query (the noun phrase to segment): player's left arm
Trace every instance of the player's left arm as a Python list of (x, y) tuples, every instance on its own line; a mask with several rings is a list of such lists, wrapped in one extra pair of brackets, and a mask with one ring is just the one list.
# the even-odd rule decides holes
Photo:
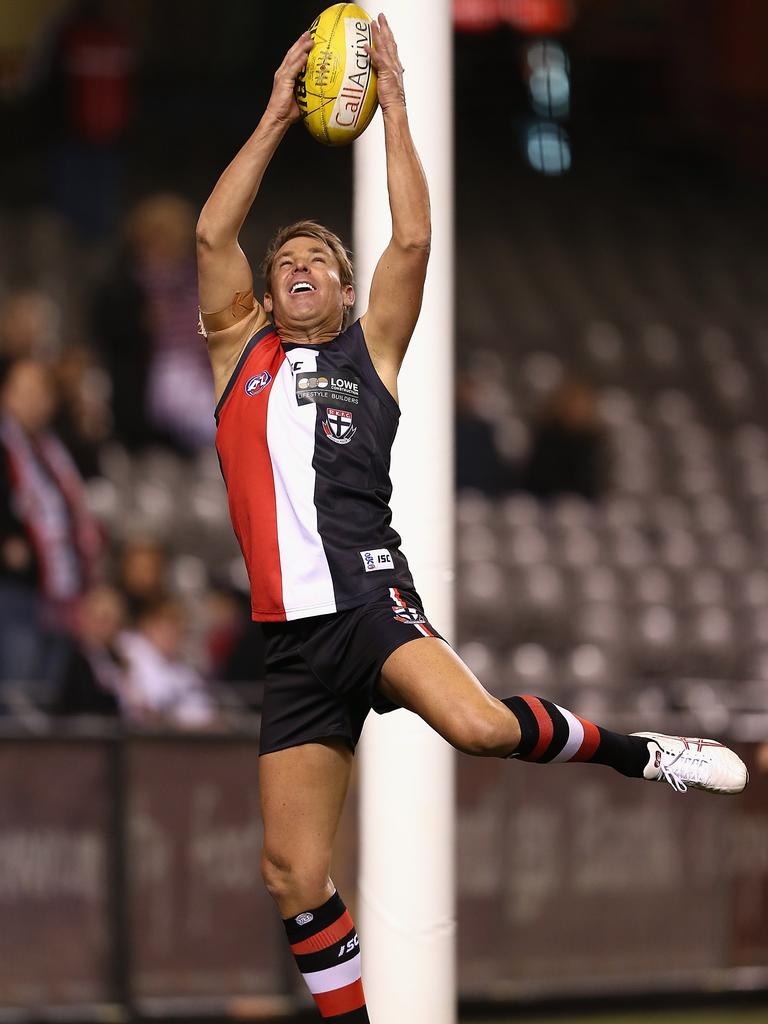
[(430, 203), (427, 181), (410, 132), (407, 115), (403, 83), (403, 72), (393, 34), (384, 15), (372, 23), (373, 48), (369, 51), (378, 76), (378, 94), (384, 120), (388, 189), (392, 223), (392, 237), (377, 265), (372, 281), (368, 309), (361, 319), (368, 348), (377, 371), (391, 391), (395, 392), (396, 378), (420, 313), (431, 239)]

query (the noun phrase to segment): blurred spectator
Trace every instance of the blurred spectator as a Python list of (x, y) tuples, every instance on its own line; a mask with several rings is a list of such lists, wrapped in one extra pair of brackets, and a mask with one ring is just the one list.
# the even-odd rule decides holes
[(129, 540), (120, 552), (117, 570), (117, 582), (126, 602), (129, 621), (133, 625), (148, 606), (163, 600), (168, 595), (168, 559), (164, 547), (154, 539), (146, 537)]
[(31, 4), (4, 5), (0, 38), (0, 93), (3, 99), (12, 98), (23, 90), (27, 84), (29, 57), (41, 35), (45, 32), (46, 22), (60, 9), (68, 4), (71, 0), (38, 0)]
[(61, 324), (61, 313), (55, 301), (43, 291), (30, 287), (14, 290), (7, 296), (0, 309), (0, 356), (8, 360), (21, 357), (50, 358), (58, 353), (60, 346)]
[(205, 643), (210, 675), (217, 679), (223, 679), (235, 648), (243, 631), (243, 603), (229, 590), (214, 588), (205, 595), (205, 614), (206, 628)]
[(456, 379), (455, 469), (457, 489), (476, 489), (490, 495), (499, 495), (509, 490), (511, 483), (511, 468), (500, 456), (491, 424), (478, 413), (479, 400), (477, 383), (470, 373), (459, 370)]
[(572, 376), (564, 381), (551, 396), (532, 432), (532, 443), (524, 478), (525, 488), (538, 497), (545, 498), (567, 493), (579, 495), (592, 500), (598, 499), (605, 487), (605, 441), (603, 428), (599, 418), (595, 391), (590, 384)]
[(65, 348), (54, 365), (59, 394), (59, 407), (55, 422), (56, 431), (73, 457), (83, 477), (93, 477), (100, 473), (98, 456), (100, 446), (108, 436), (111, 424), (111, 415), (108, 403), (109, 383), (103, 370), (96, 363), (90, 350), (85, 345), (72, 345)]
[(206, 646), (211, 677), (219, 681), (246, 684), (241, 693), (248, 703), (250, 698), (247, 688), (264, 678), (264, 646), (262, 632), (258, 624), (252, 621), (250, 611), (250, 602), (240, 594), (230, 589), (214, 588), (206, 596)]
[(197, 333), (197, 285), (194, 245), (195, 210), (189, 202), (174, 194), (159, 194), (143, 199), (131, 213), (126, 228), (127, 246), (110, 276), (97, 293), (93, 310), (93, 327), (111, 377), (115, 437), (134, 451), (153, 441), (166, 443), (182, 454), (191, 454), (212, 443), (214, 434), (212, 381), (205, 347)]
[(53, 710), (59, 715), (82, 715), (117, 716), (120, 711), (120, 701), (126, 693), (127, 679), (127, 662), (119, 651), (117, 638), (124, 626), (125, 606), (122, 597), (115, 588), (105, 585), (98, 585), (89, 590), (80, 601), (76, 621), (77, 644), (72, 650), (64, 671), (59, 696)]
[(124, 158), (123, 146), (135, 107), (134, 71), (136, 60), (134, 45), (113, 4), (100, 0), (81, 0), (50, 43), (51, 57), (45, 83), (50, 107), (58, 111), (58, 146), (53, 163), (55, 174), (54, 189), (59, 209), (86, 238), (95, 239), (103, 238), (113, 225), (118, 208)]
[(55, 678), (66, 643), (64, 632), (77, 600), (88, 584), (101, 548), (101, 532), (86, 507), (81, 477), (66, 449), (49, 428), (57, 404), (50, 371), (36, 360), (21, 358), (6, 364), (0, 390), (0, 679), (17, 681)]
[(211, 724), (215, 716), (215, 707), (201, 675), (183, 660), (183, 649), (187, 628), (183, 606), (177, 600), (166, 598), (146, 606), (138, 618), (136, 630), (121, 637), (120, 648), (128, 663), (128, 684), (124, 708), (130, 721), (140, 725), (197, 728)]

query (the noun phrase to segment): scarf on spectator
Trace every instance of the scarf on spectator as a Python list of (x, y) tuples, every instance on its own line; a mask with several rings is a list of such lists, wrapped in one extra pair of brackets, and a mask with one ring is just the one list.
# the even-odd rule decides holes
[(34, 439), (30, 438), (10, 416), (4, 416), (0, 421), (0, 439), (6, 450), (14, 494), (15, 512), (25, 529), (36, 556), (39, 569), (41, 590), (44, 596), (54, 601), (69, 601), (79, 596), (89, 581), (96, 558), (102, 546), (100, 529), (87, 509), (82, 479), (71, 457), (59, 440), (52, 433), (45, 433)]

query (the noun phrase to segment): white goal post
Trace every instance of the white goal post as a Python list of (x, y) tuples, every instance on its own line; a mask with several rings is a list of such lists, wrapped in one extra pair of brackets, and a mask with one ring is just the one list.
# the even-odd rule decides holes
[[(372, 1020), (379, 1024), (404, 1024), (411, 1021), (451, 1024), (456, 1018), (454, 835), (454, 753), (448, 745), (412, 714), (402, 711), (386, 716), (369, 715), (361, 746), (361, 853), (358, 905), (365, 987)], [(432, 207), (433, 243), (423, 309), (400, 377), (401, 424), (393, 452), (393, 525), (398, 530), (428, 616), (447, 639), (453, 639), (453, 536), (454, 510), (453, 459), (454, 385), (452, 4), (451, 0), (384, 0), (368, 13), (385, 13), (394, 32), (405, 71), (405, 85), (411, 129), (429, 181)], [(373, 269), (391, 234), (381, 114), (355, 144), (354, 252), (360, 311), (364, 310)]]

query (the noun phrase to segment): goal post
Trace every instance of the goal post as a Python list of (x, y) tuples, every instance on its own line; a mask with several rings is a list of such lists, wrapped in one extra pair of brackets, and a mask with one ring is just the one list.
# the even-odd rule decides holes
[[(367, 998), (375, 1024), (400, 1024), (410, 1021), (450, 1024), (456, 1020), (454, 814), (454, 751), (414, 715), (401, 711), (385, 716), (370, 714), (361, 743), (360, 814), (360, 860), (358, 910)], [(426, 172), (431, 194), (433, 241), (423, 307), (398, 383), (402, 416), (392, 458), (393, 518), (429, 618), (448, 639), (453, 639), (454, 420), (453, 155), (452, 3), (448, 0), (383, 0), (370, 14), (383, 10), (392, 26), (405, 72), (405, 86), (411, 130)], [(373, 270), (391, 235), (382, 122), (380, 114), (354, 147), (354, 249), (359, 308), (365, 308)]]

